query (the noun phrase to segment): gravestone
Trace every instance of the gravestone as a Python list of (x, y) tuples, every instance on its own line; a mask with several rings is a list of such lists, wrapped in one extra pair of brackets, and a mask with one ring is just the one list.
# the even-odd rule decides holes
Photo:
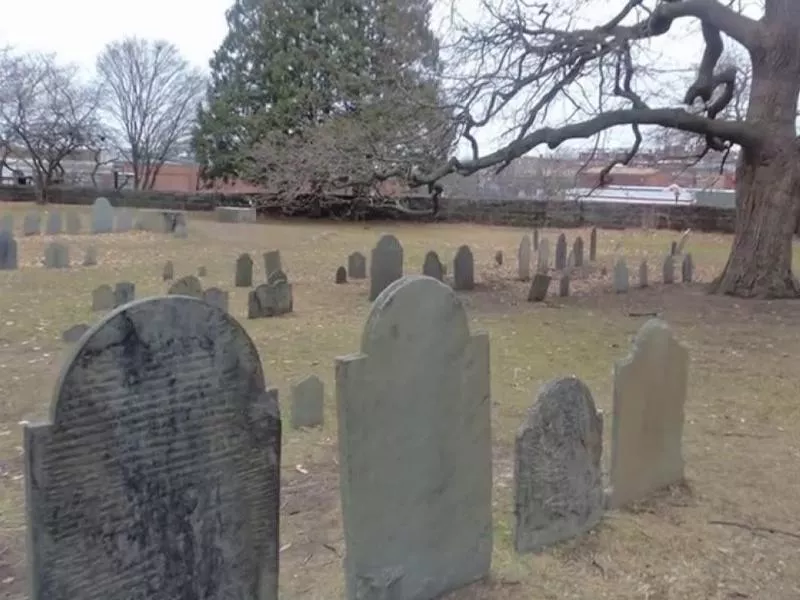
[(504, 258), (502, 250), (497, 250), (495, 254), (495, 262), (497, 266), (502, 266), (503, 262), (503, 258)]
[(568, 274), (564, 273), (561, 277), (559, 281), (559, 297), (569, 297), (570, 278)]
[(624, 258), (620, 258), (614, 265), (613, 278), (613, 288), (615, 293), (627, 293), (629, 289), (629, 272)]
[(547, 274), (549, 270), (550, 257), (549, 239), (541, 239), (537, 256), (537, 273), (543, 274)]
[(4, 231), (0, 231), (0, 270), (14, 270), (18, 269), (18, 251), (17, 242), (10, 231)]
[(670, 255), (676, 255), (677, 251), (677, 243), (674, 241), (671, 242), (670, 251)]
[(203, 299), (203, 290), (201, 282), (194, 275), (188, 275), (177, 280), (171, 285), (168, 291), (168, 295), (180, 295), (193, 297), (199, 299)]
[(528, 281), (531, 277), (531, 268), (532, 254), (530, 237), (527, 234), (522, 237), (518, 250), (518, 279), (522, 281)]
[(108, 315), (81, 340), (68, 363), (63, 367), (51, 410), (53, 422), (24, 425), (31, 600), (191, 599), (220, 600), (276, 600), (278, 592), (280, 420), (276, 388), (266, 388), (259, 355), (252, 340), (235, 320), (204, 303), (187, 298), (163, 297), (134, 302)]
[(110, 285), (105, 284), (96, 288), (92, 293), (92, 311), (103, 311), (112, 310), (114, 307), (114, 300), (115, 302), (114, 292)]
[(235, 273), (235, 287), (251, 287), (253, 278), (253, 261), (249, 254), (245, 253), (239, 256), (236, 262)]
[(601, 466), (603, 421), (602, 415), (596, 408), (591, 393), (585, 384), (574, 376), (548, 382), (540, 389), (536, 403), (531, 408), (523, 425), (516, 435), (514, 474), (515, 525), (514, 545), (517, 552), (538, 552), (548, 546), (577, 536), (591, 529), (601, 520), (604, 508), (604, 495)]
[(174, 265), (172, 261), (166, 261), (163, 267), (162, 272), (162, 281), (170, 281), (174, 279)]
[(466, 312), (457, 296), (447, 285), (427, 276), (410, 276), (390, 284), (374, 302), (361, 339), (361, 352), (336, 359), (336, 380), (339, 439), (340, 491), (346, 549), (344, 558), (347, 600), (387, 598), (398, 600), (431, 599), (489, 575), (492, 547), (492, 480), (490, 416), (489, 338), (485, 333), (470, 334)]
[(5, 232), (13, 235), (14, 231), (14, 219), (12, 214), (8, 213), (3, 215), (0, 219), (0, 233)]
[(366, 258), (361, 252), (354, 252), (348, 256), (348, 274), (351, 279), (364, 279), (367, 277), (366, 266)]
[(691, 234), (691, 229), (686, 229), (682, 234), (678, 242), (675, 253), (679, 255), (683, 254), (690, 232)]
[(343, 284), (347, 283), (347, 270), (343, 265), (337, 268), (335, 275), (335, 284)]
[(427, 252), (423, 263), (422, 274), (436, 279), (442, 281), (444, 277), (444, 273), (443, 266), (436, 252), (431, 250)]
[(228, 313), (229, 307), (229, 292), (220, 289), (215, 287), (213, 287), (203, 291), (203, 299), (205, 302), (222, 310)]
[(128, 232), (134, 228), (134, 215), (133, 211), (127, 208), (123, 208), (118, 213), (116, 221), (116, 231), (122, 233)]
[(532, 242), (532, 248), (534, 251), (538, 251), (540, 239), (540, 233), (537, 227), (533, 229)]
[(67, 245), (57, 242), (51, 242), (45, 247), (44, 260), (44, 266), (47, 268), (53, 268), (58, 269), (70, 267), (69, 251)]
[(96, 199), (91, 208), (91, 230), (93, 234), (112, 233), (114, 229), (115, 210), (108, 200), (104, 196)]
[(52, 210), (48, 212), (45, 224), (45, 235), (58, 235), (62, 233), (63, 227), (63, 216), (60, 210)]
[(81, 219), (79, 214), (73, 211), (68, 211), (65, 215), (65, 223), (66, 233), (70, 235), (76, 235), (81, 233), (82, 228)]
[(582, 237), (578, 236), (574, 241), (572, 250), (574, 262), (574, 266), (579, 268), (583, 266), (584, 260), (584, 245)]
[(667, 324), (659, 319), (652, 319), (642, 326), (634, 340), (632, 350), (628, 357), (616, 363), (614, 369), (612, 448), (610, 480), (611, 486), (610, 507), (618, 508), (643, 499), (661, 488), (682, 481), (684, 465), (681, 448), (688, 377), (688, 351), (675, 340)]
[(83, 262), (83, 266), (93, 266), (97, 265), (97, 251), (94, 246), (90, 246), (86, 248), (84, 257)]
[(263, 258), (265, 267), (265, 280), (268, 280), (271, 273), (275, 271), (282, 270), (282, 265), (280, 251), (275, 249), (274, 251), (270, 251), (263, 254)]
[(322, 427), (324, 422), (324, 385), (316, 375), (309, 375), (291, 386), (291, 425), (293, 429), (318, 427)]
[(663, 284), (674, 284), (674, 261), (672, 255), (668, 254), (665, 258), (663, 263), (662, 274)]
[(214, 211), (217, 218), (217, 221), (227, 223), (255, 223), (257, 220), (257, 209), (254, 207), (216, 207)]
[[(261, 284), (249, 293), (248, 300), (248, 318), (252, 319), (278, 316), (292, 312), (293, 308), (293, 293), (291, 284), (286, 281), (284, 274), (284, 279), (275, 280), (266, 284)], [(271, 274), (272, 278), (278, 273), (282, 274), (282, 271), (276, 271)]]
[(207, 268), (204, 266), (199, 266), (197, 269), (197, 276), (199, 277), (203, 277), (207, 276)]
[(172, 230), (174, 237), (183, 239), (188, 237), (188, 230), (185, 222), (179, 222), (175, 224), (174, 230)]
[(648, 265), (645, 259), (640, 263), (639, 272), (639, 277), (638, 279), (640, 288), (644, 288), (648, 287)]
[(62, 334), (62, 341), (69, 343), (74, 343), (78, 341), (90, 328), (88, 324), (80, 323), (82, 324), (77, 324), (64, 331)]
[(372, 251), (370, 261), (370, 281), (369, 300), (374, 301), (382, 291), (392, 283), (403, 276), (403, 249), (396, 237), (390, 234), (383, 234)]
[(681, 267), (682, 281), (684, 283), (690, 283), (693, 281), (693, 277), (694, 267), (691, 253), (688, 253), (684, 256)]
[(453, 288), (456, 290), (471, 290), (475, 288), (474, 277), (474, 260), (473, 255), (470, 249), (467, 245), (461, 245), (457, 251), (453, 263)]
[(540, 302), (545, 299), (551, 280), (551, 278), (548, 274), (538, 273), (534, 276), (527, 298), (529, 302)]
[(590, 234), (590, 238), (589, 261), (596, 261), (597, 247), (597, 231), (596, 227), (593, 227)]
[(115, 285), (114, 292), (114, 307), (116, 308), (133, 301), (135, 298), (135, 284), (131, 282), (120, 282)]
[(39, 235), (41, 232), (41, 215), (37, 212), (26, 213), (23, 222), (23, 236)]
[(566, 270), (569, 270), (575, 267), (574, 259), (574, 253), (572, 249), (570, 249), (567, 257), (566, 264)]
[(284, 283), (288, 283), (288, 279), (284, 271), (279, 269), (271, 271), (267, 279), (267, 284), (274, 284), (280, 282)]
[(567, 262), (567, 244), (565, 234), (561, 233), (557, 240), (555, 250), (555, 270), (562, 270), (566, 268)]

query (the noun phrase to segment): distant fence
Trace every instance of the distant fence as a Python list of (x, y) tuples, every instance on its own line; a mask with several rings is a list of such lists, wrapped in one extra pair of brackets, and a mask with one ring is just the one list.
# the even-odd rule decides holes
[[(647, 226), (655, 228), (683, 229), (688, 228), (703, 231), (734, 232), (735, 210), (727, 207), (694, 205), (648, 204), (629, 204), (594, 201), (586, 202), (560, 201), (509, 200), (505, 201), (450, 198), (440, 200), (440, 211), (435, 220), (446, 221), (463, 221), (502, 225), (523, 226), (577, 227), (594, 226), (609, 228), (626, 228)], [(257, 194), (177, 193), (124, 190), (120, 191), (79, 188), (56, 188), (49, 191), (49, 201), (54, 204), (89, 205), (99, 196), (107, 197), (115, 206), (193, 211), (211, 211), (217, 206), (249, 205), (251, 200), (259, 201), (270, 196)], [(0, 201), (35, 202), (36, 196), (33, 187), (0, 186)], [(428, 217), (419, 220), (432, 220)]]

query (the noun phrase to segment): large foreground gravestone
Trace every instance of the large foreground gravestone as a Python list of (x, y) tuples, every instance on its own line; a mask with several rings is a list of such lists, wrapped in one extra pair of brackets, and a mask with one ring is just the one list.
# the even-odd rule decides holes
[(179, 600), (273, 600), (277, 598), (280, 422), (276, 388), (266, 389), (259, 355), (244, 329), (224, 312), (194, 299), (160, 297), (132, 303), (111, 313), (83, 337), (62, 370), (51, 408), (50, 423), (24, 426), (26, 496), (32, 600), (104, 600), (118, 599)]
[(12, 233), (7, 231), (0, 231), (0, 270), (16, 270), (18, 267), (18, 257), (17, 242), (14, 238)]
[(682, 455), (682, 440), (688, 377), (688, 351), (676, 341), (666, 323), (657, 319), (651, 319), (638, 331), (630, 356), (614, 365), (614, 376), (610, 506), (617, 508), (641, 500), (661, 488), (682, 481), (684, 472), (684, 463)]
[(91, 230), (93, 234), (108, 233), (113, 232), (114, 226), (115, 209), (106, 198), (101, 197), (96, 199), (91, 208)]
[(349, 279), (364, 279), (367, 277), (366, 268), (366, 258), (361, 252), (354, 252), (348, 256), (348, 263), (347, 267)]
[(574, 376), (548, 382), (539, 392), (537, 401), (531, 409), (525, 422), (517, 433), (515, 448), (515, 547), (518, 552), (533, 552), (542, 550), (547, 546), (583, 533), (599, 522), (603, 514), (604, 500), (601, 465), (603, 420), (586, 385)]
[(456, 290), (471, 290), (475, 288), (474, 275), (474, 258), (471, 250), (468, 245), (463, 245), (458, 248), (453, 263), (453, 288)]
[(522, 238), (519, 245), (517, 257), (518, 259), (518, 278), (522, 281), (529, 281), (531, 277), (531, 260), (532, 258), (531, 243), (530, 237), (526, 234)]
[(443, 282), (444, 274), (444, 269), (438, 255), (435, 251), (431, 250), (426, 253), (423, 264), (422, 274), (436, 279)]
[(445, 284), (426, 276), (408, 276), (387, 287), (373, 305), (362, 335), (361, 353), (336, 359), (337, 405), (339, 428), (340, 484), (346, 547), (345, 564), (347, 599), (429, 600), (489, 574), (492, 547), (489, 340), (485, 333), (470, 335), (466, 313), (456, 294)]
[(398, 239), (390, 234), (383, 234), (372, 251), (370, 261), (370, 281), (369, 300), (374, 301), (382, 291), (392, 283), (403, 276), (403, 249)]

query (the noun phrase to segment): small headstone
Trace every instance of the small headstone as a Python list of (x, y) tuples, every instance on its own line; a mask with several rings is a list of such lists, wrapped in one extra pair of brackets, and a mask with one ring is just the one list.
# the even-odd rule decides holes
[(207, 270), (205, 266), (199, 266), (197, 270), (197, 276), (199, 277), (203, 277), (207, 276)]
[(403, 249), (398, 239), (390, 234), (383, 234), (372, 251), (370, 261), (370, 283), (369, 300), (374, 301), (382, 291), (395, 281), (403, 277)]
[(642, 288), (648, 287), (648, 265), (646, 260), (642, 260), (640, 264), (639, 271), (639, 277), (638, 279), (639, 287)]
[(543, 274), (547, 274), (549, 270), (550, 259), (549, 252), (550, 252), (548, 239), (541, 239), (537, 256), (537, 273)]
[(269, 276), (267, 278), (267, 284), (288, 283), (288, 278), (285, 273), (285, 272), (280, 269), (278, 269), (270, 272)]
[(253, 278), (253, 261), (249, 254), (245, 253), (239, 256), (236, 262), (235, 271), (235, 287), (251, 287)]
[(561, 277), (559, 281), (559, 297), (568, 297), (569, 295), (570, 278), (568, 274), (564, 273)]
[(537, 552), (555, 543), (575, 537), (589, 530), (599, 522), (604, 510), (604, 495), (601, 464), (603, 423), (602, 414), (596, 409), (591, 393), (585, 384), (575, 377), (568, 377), (547, 383), (539, 392), (537, 401), (529, 412), (525, 422), (516, 435), (514, 475), (515, 517), (514, 545), (517, 552)]
[(589, 260), (593, 262), (596, 260), (597, 248), (597, 228), (593, 227), (590, 234), (590, 239)]
[(45, 247), (44, 264), (46, 268), (54, 268), (58, 269), (65, 268), (69, 268), (70, 264), (69, 253), (68, 247), (64, 244), (57, 242), (52, 242)]
[(427, 252), (423, 263), (422, 274), (436, 279), (442, 281), (444, 277), (444, 271), (443, 266), (436, 252), (431, 250)]
[(103, 311), (112, 310), (114, 307), (114, 300), (115, 302), (114, 291), (110, 285), (105, 284), (96, 288), (92, 293), (92, 311)]
[(81, 233), (82, 228), (81, 219), (80, 215), (76, 212), (72, 211), (67, 211), (65, 217), (65, 221), (66, 233), (69, 235), (77, 235)]
[[(279, 279), (270, 283), (259, 285), (253, 290), (249, 292), (248, 301), (248, 319), (275, 317), (292, 312), (293, 308), (293, 296), (292, 285), (285, 280)], [(277, 271), (270, 275), (273, 276), (277, 273), (282, 273), (282, 271)]]
[(48, 212), (45, 224), (45, 235), (58, 235), (62, 233), (63, 227), (63, 217), (61, 211), (57, 210), (52, 210)]
[(497, 250), (495, 254), (495, 262), (497, 266), (502, 266), (503, 262), (503, 254), (502, 250)]
[(180, 222), (175, 225), (173, 231), (173, 235), (177, 238), (188, 238), (188, 231), (187, 227), (185, 223)]
[(163, 267), (162, 272), (162, 281), (170, 281), (174, 279), (174, 265), (172, 261), (166, 261)]
[(672, 255), (668, 254), (664, 260), (662, 271), (662, 279), (664, 284), (674, 284), (674, 261)]
[(188, 296), (200, 299), (203, 299), (203, 290), (201, 282), (194, 275), (188, 275), (177, 280), (170, 287), (168, 291), (168, 295), (177, 295)]
[(351, 279), (364, 279), (367, 277), (366, 264), (366, 258), (361, 252), (354, 252), (348, 256), (348, 274)]
[(229, 292), (213, 287), (203, 291), (203, 300), (207, 303), (217, 307), (226, 312), (229, 310)]
[(275, 271), (282, 270), (282, 265), (280, 252), (279, 250), (275, 250), (264, 253), (263, 257), (265, 268), (265, 280), (268, 280), (271, 273)]
[(120, 282), (115, 285), (114, 292), (114, 306), (115, 308), (129, 303), (135, 300), (135, 284), (131, 282)]
[(691, 229), (686, 229), (682, 234), (679, 240), (677, 245), (675, 254), (683, 254), (690, 232), (691, 234)]
[(551, 280), (551, 278), (548, 274), (538, 273), (534, 276), (528, 295), (528, 302), (540, 302), (545, 299)]
[(97, 251), (94, 246), (90, 246), (86, 248), (84, 257), (83, 262), (83, 266), (93, 266), (97, 265)]
[(18, 269), (18, 261), (17, 242), (14, 238), (12, 232), (2, 230), (0, 233), (0, 270), (14, 270)]
[(574, 259), (574, 266), (578, 268), (582, 267), (584, 262), (584, 245), (582, 237), (578, 236), (574, 241), (572, 251)]
[(565, 233), (561, 233), (557, 240), (555, 250), (555, 270), (562, 270), (566, 268), (567, 262), (567, 245)]
[(13, 235), (14, 229), (14, 219), (12, 214), (8, 213), (3, 215), (0, 219), (0, 233), (5, 232)]
[(309, 375), (291, 386), (291, 425), (293, 429), (318, 427), (322, 427), (324, 422), (324, 385), (316, 375)]
[(41, 215), (37, 212), (26, 213), (23, 222), (23, 235), (26, 236), (39, 235), (41, 232)]
[(91, 214), (91, 230), (93, 234), (108, 233), (112, 233), (114, 229), (115, 210), (108, 200), (103, 197), (98, 197), (92, 205)]
[(613, 279), (613, 288), (615, 293), (627, 293), (629, 289), (629, 272), (624, 258), (620, 258), (614, 266)]
[(694, 268), (693, 261), (691, 253), (687, 253), (684, 257), (681, 267), (682, 281), (684, 283), (691, 283), (693, 280), (693, 274)]
[(522, 281), (528, 281), (531, 277), (531, 268), (532, 254), (530, 237), (527, 234), (522, 237), (518, 250), (518, 278)]
[(677, 254), (677, 242), (673, 241), (671, 243), (670, 251), (670, 255), (674, 256), (675, 255)]
[(453, 289), (458, 290), (470, 290), (474, 289), (474, 260), (473, 255), (470, 249), (467, 245), (461, 245), (457, 251), (453, 263)]
[(83, 324), (78, 324), (71, 327), (62, 333), (62, 341), (69, 343), (74, 343), (78, 341), (89, 329), (89, 325), (81, 323)]
[(343, 284), (347, 283), (347, 270), (343, 265), (337, 268), (335, 275), (335, 284)]
[(533, 242), (532, 243), (532, 248), (534, 251), (538, 251), (539, 247), (540, 237), (540, 233), (538, 229), (539, 228), (534, 228), (532, 238)]
[(122, 208), (119, 212), (116, 219), (116, 231), (120, 233), (128, 232), (134, 228), (134, 214), (132, 210), (127, 208)]
[(635, 337), (630, 355), (615, 365), (614, 369), (612, 450), (610, 480), (611, 486), (610, 507), (617, 508), (645, 499), (652, 493), (662, 488), (683, 481), (684, 463), (682, 455), (682, 440), (688, 377), (688, 352), (674, 337), (664, 320), (652, 319), (643, 325)]

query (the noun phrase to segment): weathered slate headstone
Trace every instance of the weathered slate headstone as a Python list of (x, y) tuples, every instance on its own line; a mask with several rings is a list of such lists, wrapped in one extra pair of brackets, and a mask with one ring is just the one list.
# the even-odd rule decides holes
[(17, 242), (14, 238), (12, 232), (6, 231), (0, 231), (0, 270), (14, 270), (18, 269), (18, 251)]
[(114, 307), (114, 292), (110, 285), (104, 284), (92, 291), (92, 311), (103, 311), (112, 310)]
[(172, 261), (166, 261), (163, 267), (162, 272), (162, 281), (170, 281), (174, 279), (174, 265)]
[(495, 262), (497, 266), (502, 266), (504, 257), (502, 250), (497, 250), (495, 254)]
[(54, 422), (25, 425), (24, 440), (32, 600), (188, 599), (225, 600), (231, 599), (276, 600), (278, 591), (280, 424), (277, 389), (266, 387), (257, 348), (239, 323), (205, 303), (186, 298), (162, 297), (132, 303), (110, 314), (83, 338), (62, 371), (51, 412)]
[(235, 273), (235, 287), (251, 287), (253, 278), (253, 261), (249, 254), (245, 253), (239, 256), (236, 262)]
[(436, 252), (431, 250), (426, 253), (422, 270), (422, 274), (436, 279), (442, 281), (444, 277), (444, 271), (443, 266)]
[(596, 261), (597, 247), (597, 228), (593, 227), (590, 234), (590, 238), (589, 261)]
[(283, 278), (275, 278), (275, 274), (283, 274), (283, 271), (274, 271), (271, 275), (273, 281), (258, 286), (248, 294), (248, 318), (252, 319), (278, 316), (292, 312), (293, 308), (293, 294), (292, 285), (286, 281), (284, 273)]
[(41, 232), (41, 214), (38, 212), (32, 212), (26, 214), (23, 221), (23, 236), (39, 235)]
[(537, 552), (552, 544), (577, 536), (591, 529), (600, 521), (604, 508), (604, 496), (601, 465), (603, 421), (602, 414), (596, 409), (591, 393), (585, 384), (574, 376), (548, 382), (543, 386), (523, 425), (516, 435), (514, 472), (515, 520), (514, 544), (517, 552)]
[(390, 234), (383, 234), (372, 251), (370, 261), (370, 281), (369, 300), (374, 301), (382, 291), (392, 283), (403, 276), (403, 249), (398, 239)]
[(691, 283), (693, 280), (693, 276), (694, 268), (693, 261), (691, 253), (688, 253), (684, 256), (681, 267), (682, 281), (684, 283)]
[(470, 249), (467, 245), (461, 245), (457, 251), (453, 263), (453, 288), (456, 290), (470, 290), (474, 289), (474, 260), (473, 255)]
[(343, 284), (347, 283), (347, 269), (343, 266), (339, 266), (335, 273), (335, 284)]
[(58, 235), (62, 233), (63, 227), (63, 216), (60, 210), (52, 210), (48, 212), (45, 224), (45, 235)]
[(78, 341), (90, 328), (88, 324), (80, 323), (82, 324), (77, 324), (64, 331), (62, 334), (62, 341), (69, 343), (74, 343)]
[(561, 277), (559, 281), (559, 297), (568, 297), (569, 295), (570, 282), (570, 278), (568, 274), (564, 273)]
[(567, 250), (567, 244), (565, 234), (561, 233), (557, 240), (555, 250), (555, 270), (562, 270), (566, 268)]
[(454, 292), (445, 284), (426, 276), (409, 276), (388, 286), (373, 304), (363, 332), (360, 353), (336, 359), (336, 374), (341, 502), (346, 545), (345, 562), (347, 598), (432, 599), (489, 574), (492, 546), (492, 482), (490, 412), (489, 341), (486, 333), (470, 334), (466, 312)]
[(93, 266), (97, 265), (97, 251), (94, 246), (90, 246), (86, 248), (83, 261), (83, 266)]
[(203, 277), (207, 276), (207, 268), (204, 266), (199, 266), (197, 269), (197, 276), (199, 277)]
[(688, 378), (688, 351), (675, 340), (667, 324), (659, 319), (652, 319), (643, 325), (635, 337), (631, 354), (614, 366), (613, 412), (610, 505), (615, 509), (643, 499), (659, 489), (681, 481), (683, 477), (684, 463), (681, 449)]
[(629, 272), (624, 258), (620, 258), (614, 265), (613, 278), (613, 288), (615, 293), (627, 293), (629, 289)]
[(8, 213), (3, 215), (0, 219), (0, 232), (6, 232), (10, 234), (14, 234), (14, 218), (12, 214)]
[(518, 250), (518, 278), (522, 281), (528, 281), (531, 277), (531, 268), (532, 254), (530, 237), (527, 234), (522, 237)]
[(673, 241), (671, 242), (670, 251), (670, 255), (674, 256), (675, 255), (677, 254), (677, 242)]
[(584, 260), (584, 243), (582, 237), (578, 236), (574, 241), (572, 250), (574, 262), (574, 266), (579, 268), (583, 266)]
[(203, 291), (203, 300), (207, 303), (220, 309), (227, 312), (229, 309), (229, 292), (220, 289), (215, 287), (213, 287)]
[(57, 242), (51, 242), (45, 247), (44, 264), (46, 268), (54, 268), (58, 269), (70, 267), (69, 251), (67, 245)]
[(538, 273), (534, 276), (528, 295), (528, 302), (542, 302), (545, 298), (552, 278), (548, 275), (543, 273)]
[(309, 375), (291, 386), (291, 424), (293, 429), (317, 427), (322, 427), (324, 423), (324, 387), (322, 381), (315, 375)]
[(672, 255), (668, 254), (665, 258), (663, 263), (662, 274), (663, 284), (674, 284), (674, 261)]
[(118, 212), (116, 220), (116, 231), (120, 233), (128, 232), (134, 228), (134, 214), (132, 210), (127, 208), (123, 208)]
[(361, 252), (354, 252), (348, 256), (348, 274), (351, 279), (364, 279), (367, 277), (366, 264), (366, 258)]
[(116, 308), (133, 301), (135, 298), (135, 284), (131, 282), (120, 282), (115, 285), (114, 292), (114, 307)]
[(168, 295), (180, 295), (193, 297), (199, 299), (203, 299), (203, 291), (202, 284), (196, 276), (188, 275), (177, 280), (171, 285), (168, 291)]
[(108, 233), (112, 233), (114, 229), (115, 210), (108, 200), (104, 196), (96, 199), (92, 206), (91, 213), (91, 230), (93, 234)]
[(540, 239), (540, 233), (537, 227), (533, 229), (532, 242), (532, 248), (534, 251), (538, 251)]
[(547, 274), (549, 270), (550, 258), (550, 254), (549, 239), (542, 239), (539, 245), (539, 249), (537, 255), (537, 273), (543, 274)]
[(265, 280), (269, 280), (269, 276), (273, 271), (283, 270), (280, 252), (278, 249), (273, 251), (270, 251), (263, 254), (263, 258), (265, 267)]
[(638, 282), (640, 288), (644, 288), (648, 287), (648, 265), (646, 260), (642, 260), (639, 267), (639, 273)]
[(82, 229), (81, 218), (79, 214), (73, 211), (67, 211), (65, 217), (65, 223), (66, 233), (70, 235), (75, 235), (80, 234)]

